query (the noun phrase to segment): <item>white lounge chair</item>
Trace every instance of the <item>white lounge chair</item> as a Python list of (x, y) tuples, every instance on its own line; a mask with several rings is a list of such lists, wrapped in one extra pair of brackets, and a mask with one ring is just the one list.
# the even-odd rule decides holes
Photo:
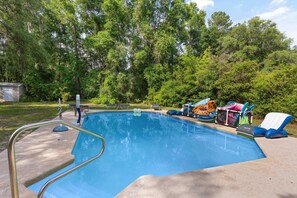
[(237, 130), (238, 134), (247, 135), (255, 137), (261, 137), (265, 136), (266, 138), (270, 138), (287, 137), (288, 135), (284, 128), (287, 124), (287, 123), (291, 121), (294, 117), (288, 114), (284, 113), (274, 112), (272, 112), (267, 114), (262, 122), (259, 126), (252, 127), (245, 125), (240, 126)]

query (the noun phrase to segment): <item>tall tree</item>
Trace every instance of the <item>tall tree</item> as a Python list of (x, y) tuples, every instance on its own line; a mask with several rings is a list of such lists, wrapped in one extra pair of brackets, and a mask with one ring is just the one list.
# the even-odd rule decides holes
[(1, 67), (4, 72), (0, 74), (0, 79), (6, 81), (17, 81), (22, 82), (26, 75), (27, 70), (31, 68), (36, 66), (40, 66), (47, 63), (47, 52), (43, 49), (42, 42), (39, 42), (37, 33), (39, 26), (38, 22), (39, 16), (38, 12), (39, 8), (39, 4), (34, 1), (10, 0), (6, 1), (2, 0), (0, 2), (0, 40), (2, 48), (1, 59)]
[(232, 22), (229, 15), (228, 15), (224, 12), (214, 12), (208, 20), (208, 27), (209, 27), (207, 36), (211, 50), (213, 53), (217, 53), (221, 48), (221, 41), (223, 38), (223, 37), (227, 35), (231, 28), (232, 24)]
[(284, 34), (277, 29), (276, 24), (269, 20), (262, 20), (258, 17), (254, 17), (247, 22), (240, 24), (238, 24), (234, 27), (232, 29), (228, 35), (223, 38), (222, 44), (224, 52), (230, 54), (234, 54), (234, 59), (242, 61), (248, 59), (260, 61), (264, 60), (266, 56), (274, 51), (283, 50), (288, 50), (290, 46), (291, 40), (286, 38)]

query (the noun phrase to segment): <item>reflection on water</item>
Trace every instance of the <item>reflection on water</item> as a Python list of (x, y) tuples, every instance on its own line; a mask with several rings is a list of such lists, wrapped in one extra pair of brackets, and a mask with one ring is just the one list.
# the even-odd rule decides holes
[[(140, 176), (149, 174), (161, 176), (205, 168), (262, 158), (265, 157), (254, 141), (221, 132), (185, 121), (171, 118), (160, 114), (148, 113), (142, 113), (141, 116), (133, 116), (133, 113), (108, 112), (106, 113), (90, 114), (83, 124), (83, 128), (100, 134), (106, 138), (106, 150), (101, 158), (59, 181), (60, 185), (56, 185), (49, 189), (48, 195), (55, 197), (55, 193), (67, 197), (112, 197), (122, 190), (128, 185)], [(101, 141), (87, 134), (80, 133), (72, 153), (75, 155), (75, 164), (80, 163), (84, 161), (98, 153), (101, 147)], [(80, 187), (73, 190), (72, 186), (80, 186)]]

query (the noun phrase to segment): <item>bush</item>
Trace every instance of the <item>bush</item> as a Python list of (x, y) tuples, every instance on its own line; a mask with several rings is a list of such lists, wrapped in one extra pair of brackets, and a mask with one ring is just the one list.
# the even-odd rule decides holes
[(62, 101), (64, 102), (68, 101), (68, 100), (70, 96), (70, 92), (63, 92), (62, 94), (61, 92)]
[(35, 100), (33, 98), (27, 95), (22, 95), (20, 98), (20, 102), (32, 102)]
[(95, 98), (91, 99), (91, 102), (97, 104), (116, 104), (117, 102), (117, 100), (113, 98), (103, 97), (98, 97), (100, 98)]

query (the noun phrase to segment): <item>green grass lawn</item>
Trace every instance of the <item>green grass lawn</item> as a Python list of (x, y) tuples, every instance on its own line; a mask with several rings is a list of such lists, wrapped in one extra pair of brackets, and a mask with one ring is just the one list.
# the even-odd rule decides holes
[[(58, 106), (57, 102), (32, 102), (30, 103), (0, 103), (0, 150), (3, 150), (6, 146), (10, 135), (18, 128), (24, 125), (37, 122), (53, 119), (57, 116)], [(297, 137), (297, 125), (295, 122), (294, 124), (290, 123), (285, 128), (288, 132), (290, 136)], [(83, 101), (81, 104), (89, 105), (91, 109), (115, 109), (115, 107), (106, 107), (106, 105), (99, 105), (93, 104), (87, 101)], [(129, 109), (137, 108), (150, 108), (150, 105), (142, 104), (130, 104)], [(75, 104), (74, 100), (62, 105), (64, 111), (68, 109), (68, 104)], [(253, 125), (258, 125), (263, 121), (260, 119), (254, 119)], [(161, 108), (166, 110), (170, 109), (175, 109), (177, 108), (165, 107)]]
[[(31, 102), (29, 103), (0, 103), (0, 151), (6, 148), (7, 143), (10, 136), (16, 129), (24, 125), (52, 119), (58, 116), (58, 102)], [(91, 109), (116, 109), (113, 107), (106, 107), (106, 105), (99, 105), (93, 104), (87, 101), (82, 101), (81, 104), (89, 105)], [(140, 104), (130, 104), (129, 108), (150, 108), (150, 105)], [(68, 109), (68, 104), (75, 104), (75, 101), (71, 101), (62, 105), (64, 111)]]
[(0, 151), (6, 146), (9, 136), (18, 128), (26, 124), (52, 119), (57, 116), (57, 103), (51, 102), (44, 103), (0, 103)]

